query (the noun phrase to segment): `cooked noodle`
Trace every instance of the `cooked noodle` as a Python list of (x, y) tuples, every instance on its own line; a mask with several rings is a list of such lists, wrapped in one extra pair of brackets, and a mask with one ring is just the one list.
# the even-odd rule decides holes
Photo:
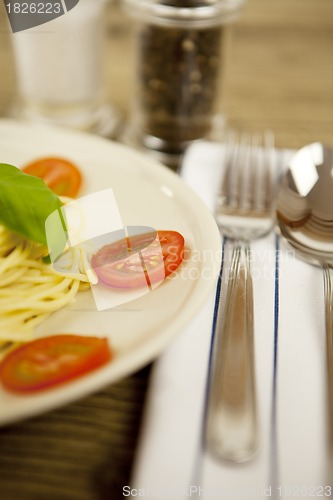
[(8, 342), (16, 342), (29, 341), (32, 337), (34, 327), (42, 322), (53, 312), (63, 307), (73, 300), (77, 292), (89, 282), (86, 259), (80, 249), (71, 250), (62, 264), (66, 275), (56, 271), (52, 266), (43, 262), (43, 248), (40, 246), (23, 239), (0, 226), (0, 349)]

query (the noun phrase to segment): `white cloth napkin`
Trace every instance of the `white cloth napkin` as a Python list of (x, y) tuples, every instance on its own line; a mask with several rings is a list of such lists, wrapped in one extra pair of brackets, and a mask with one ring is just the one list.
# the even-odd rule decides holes
[[(235, 466), (215, 460), (205, 449), (203, 442), (204, 414), (215, 292), (195, 318), (155, 364), (152, 376), (131, 484), (133, 498), (138, 496), (163, 500), (193, 498), (228, 500), (249, 498), (306, 498), (329, 495), (326, 411), (324, 294), (322, 271), (300, 260), (274, 233), (252, 243), (252, 270), (254, 290), (256, 374), (259, 418), (260, 446), (257, 456), (251, 462)], [(204, 200), (209, 208), (213, 208), (222, 168), (223, 147), (215, 143), (199, 142), (190, 147), (184, 158), (181, 174), (183, 178)], [(286, 167), (289, 152), (278, 151), (277, 158), (280, 168)], [(223, 276), (229, 263), (226, 250)]]

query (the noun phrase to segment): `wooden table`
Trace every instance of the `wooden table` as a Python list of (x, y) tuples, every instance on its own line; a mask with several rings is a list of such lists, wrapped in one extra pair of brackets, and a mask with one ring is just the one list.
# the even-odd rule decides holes
[[(243, 16), (235, 28), (231, 47), (227, 87), (227, 112), (230, 124), (238, 128), (262, 130), (269, 128), (275, 132), (277, 147), (297, 148), (312, 141), (322, 141), (333, 146), (333, 0), (280, 0), (274, 3), (263, 0), (249, 0)], [(43, 416), (0, 430), (0, 500), (121, 499), (122, 486), (128, 484), (148, 380), (150, 366), (93, 396)], [(110, 6), (107, 27), (106, 77), (109, 96), (125, 118), (128, 114), (128, 105), (131, 88), (130, 66), (128, 62), (129, 40), (129, 25), (116, 4)], [(4, 9), (1, 1), (0, 8), (0, 115), (7, 115), (12, 100), (15, 78)]]

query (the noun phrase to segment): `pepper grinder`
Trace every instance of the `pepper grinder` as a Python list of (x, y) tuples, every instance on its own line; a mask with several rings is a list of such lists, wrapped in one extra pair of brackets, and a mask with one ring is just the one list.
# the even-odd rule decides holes
[(245, 0), (124, 0), (124, 5), (128, 14), (134, 21), (134, 40), (135, 54), (133, 99), (131, 105), (129, 121), (123, 135), (123, 141), (128, 144), (148, 151), (170, 167), (176, 169), (187, 146), (194, 140), (211, 137), (224, 129), (225, 123), (223, 81), (225, 66), (225, 52), (230, 24), (237, 18)]

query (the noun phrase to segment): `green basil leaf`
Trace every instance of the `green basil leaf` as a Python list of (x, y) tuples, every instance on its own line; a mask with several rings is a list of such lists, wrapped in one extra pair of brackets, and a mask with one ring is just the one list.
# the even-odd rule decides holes
[(0, 164), (0, 223), (12, 231), (28, 239), (47, 246), (45, 226), (45, 222), (49, 215), (61, 207), (61, 203), (57, 195), (48, 188), (42, 179), (26, 174), (14, 166), (7, 164)]

